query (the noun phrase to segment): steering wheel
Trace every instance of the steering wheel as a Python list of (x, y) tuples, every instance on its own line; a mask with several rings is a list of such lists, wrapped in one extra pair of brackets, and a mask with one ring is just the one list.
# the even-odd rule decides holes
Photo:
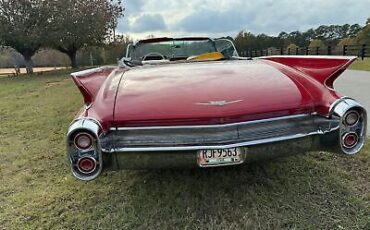
[(143, 60), (144, 61), (150, 56), (158, 56), (162, 58), (161, 60), (165, 60), (166, 58), (164, 55), (158, 52), (151, 52), (147, 54), (143, 57), (142, 61)]

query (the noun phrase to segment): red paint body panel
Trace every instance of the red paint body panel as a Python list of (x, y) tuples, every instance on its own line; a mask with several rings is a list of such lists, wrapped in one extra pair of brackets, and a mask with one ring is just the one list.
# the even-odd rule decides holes
[(111, 72), (116, 68), (114, 67), (102, 67), (100, 68), (92, 69), (90, 70), (82, 71), (72, 74), (72, 78), (82, 94), (84, 98), (85, 104), (89, 104), (93, 101), (94, 101), (96, 96), (102, 85)]
[[(118, 68), (114, 71), (110, 70), (92, 72), (88, 74), (74, 75), (74, 80), (82, 92), (88, 92), (93, 100), (90, 108), (86, 110), (83, 116), (95, 118), (102, 124), (104, 131), (111, 127), (128, 126), (188, 125), (205, 124), (218, 124), (247, 121), (268, 118), (297, 114), (319, 113), (327, 117), (330, 105), (342, 96), (324, 84), (330, 78), (335, 79), (352, 62), (354, 58), (343, 58), (323, 59), (304, 57), (277, 58), (268, 57), (261, 60), (239, 60), (187, 63), (180, 63), (138, 67), (130, 69)], [(211, 101), (239, 101), (223, 106), (211, 106), (198, 103), (206, 103)]]
[(293, 68), (299, 71), (304, 73), (330, 88), (333, 88), (333, 83), (336, 79), (343, 71), (347, 69), (350, 64), (354, 62), (358, 58), (352, 57), (333, 58), (326, 56), (317, 56), (313, 57), (301, 56), (292, 56), (294, 57), (286, 56), (271, 56), (260, 58), (263, 59), (268, 60), (282, 64)]
[(122, 75), (126, 70), (119, 68), (112, 72), (106, 80), (99, 91), (97, 95), (97, 101), (93, 102), (90, 108), (87, 112), (87, 117), (92, 117), (98, 120), (101, 124), (105, 130), (110, 128), (114, 119), (114, 115), (113, 113), (115, 104), (116, 94)]
[[(124, 74), (117, 95), (117, 100), (114, 115), (114, 126), (136, 126), (162, 124), (170, 125), (175, 124), (198, 124), (225, 123), (237, 121), (258, 119), (302, 113), (312, 112), (313, 104), (309, 93), (275, 68), (260, 61), (225, 61), (221, 62), (212, 62), (177, 64), (131, 69)], [(210, 106), (197, 104), (212, 101), (242, 101), (224, 106)]]

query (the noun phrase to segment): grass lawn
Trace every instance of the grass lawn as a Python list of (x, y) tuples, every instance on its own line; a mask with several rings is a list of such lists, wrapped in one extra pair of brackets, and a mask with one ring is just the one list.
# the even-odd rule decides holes
[(361, 60), (360, 58), (354, 62), (349, 68), (355, 70), (359, 70), (370, 71), (370, 58), (366, 58), (363, 60)]
[(67, 70), (31, 77), (20, 76), (16, 78), (0, 77), (0, 230), (28, 229), (203, 229), (370, 229), (370, 145), (357, 157), (348, 157), (326, 153), (315, 153), (240, 167), (211, 169), (207, 170), (173, 170), (105, 172), (97, 180), (90, 182), (81, 182), (72, 177), (67, 162), (64, 139), (67, 127), (82, 103), (82, 97), (68, 76)]

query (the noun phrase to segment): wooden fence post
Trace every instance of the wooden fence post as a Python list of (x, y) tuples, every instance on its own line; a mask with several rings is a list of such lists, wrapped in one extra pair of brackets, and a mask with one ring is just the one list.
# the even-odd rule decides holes
[(316, 55), (319, 55), (319, 51), (320, 47), (316, 47)]
[(284, 51), (283, 48), (280, 48), (280, 55), (284, 55)]
[(290, 50), (292, 49), (288, 48), (288, 53), (286, 54), (290, 55)]
[(343, 56), (346, 56), (347, 52), (347, 45), (343, 45)]
[(305, 52), (306, 55), (309, 55), (309, 47), (306, 47)]
[(366, 44), (364, 44), (362, 45), (361, 54), (361, 60), (364, 60), (366, 53)]
[(296, 55), (300, 54), (299, 53), (299, 48), (297, 46), (296, 51)]
[(331, 55), (331, 46), (329, 45), (327, 49), (327, 54), (330, 55)]

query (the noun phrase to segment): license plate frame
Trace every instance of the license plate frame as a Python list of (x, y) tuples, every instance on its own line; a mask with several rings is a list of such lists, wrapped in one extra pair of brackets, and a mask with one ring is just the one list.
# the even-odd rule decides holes
[(238, 165), (243, 163), (245, 159), (246, 152), (246, 148), (240, 148), (234, 147), (236, 148), (218, 149), (206, 149), (197, 151), (197, 162), (200, 167), (218, 167), (232, 165)]

